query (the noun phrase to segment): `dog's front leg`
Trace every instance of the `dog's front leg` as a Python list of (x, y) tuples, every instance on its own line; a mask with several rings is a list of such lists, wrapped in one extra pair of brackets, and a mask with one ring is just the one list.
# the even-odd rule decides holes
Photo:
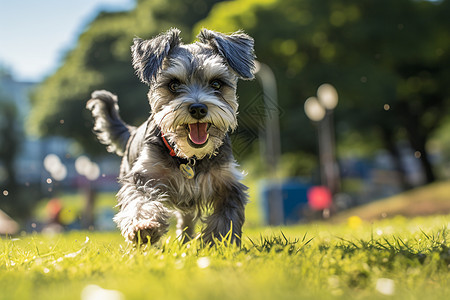
[(194, 238), (194, 234), (195, 222), (196, 222), (194, 213), (187, 213), (175, 212), (175, 215), (177, 219), (177, 228), (176, 233), (179, 240), (185, 243), (193, 239)]
[(122, 182), (123, 185), (117, 195), (120, 210), (114, 218), (123, 236), (130, 242), (138, 242), (140, 238), (142, 243), (146, 243), (149, 239), (152, 244), (157, 242), (167, 231), (169, 225), (168, 220), (170, 216), (169, 212), (163, 203), (165, 194), (161, 192), (155, 183), (150, 180), (144, 183), (138, 173), (127, 175)]
[(242, 227), (245, 220), (245, 215), (244, 211), (248, 196), (246, 193), (247, 187), (239, 182), (237, 180), (236, 182), (228, 183), (220, 191), (215, 199), (213, 204), (214, 210), (212, 214), (206, 218), (206, 227), (203, 233), (204, 242), (213, 244), (215, 239), (223, 239), (229, 232), (231, 235), (231, 242), (234, 242), (238, 245), (240, 245), (241, 240)]

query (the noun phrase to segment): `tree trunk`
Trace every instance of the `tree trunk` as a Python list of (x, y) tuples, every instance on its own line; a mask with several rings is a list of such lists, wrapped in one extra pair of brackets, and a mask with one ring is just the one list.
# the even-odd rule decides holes
[(436, 179), (432, 166), (432, 165), (429, 159), (428, 153), (425, 146), (425, 142), (421, 142), (423, 143), (419, 143), (415, 146), (415, 150), (420, 159), (421, 165), (425, 176), (426, 182), (427, 183), (431, 183), (435, 181)]
[(402, 189), (405, 190), (411, 189), (413, 187), (409, 183), (406, 178), (406, 172), (402, 162), (401, 156), (399, 151), (395, 142), (393, 130), (390, 128), (385, 127), (381, 127), (381, 132), (384, 143), (385, 146), (391, 155), (394, 161), (394, 170), (397, 172), (400, 184)]
[(423, 133), (418, 127), (419, 121), (417, 118), (411, 117), (407, 119), (407, 124), (406, 128), (409, 141), (412, 147), (415, 152), (415, 157), (419, 159), (421, 164), (422, 170), (425, 176), (425, 182), (426, 184), (434, 182), (436, 179), (426, 148), (426, 143), (428, 138), (427, 134)]
[(93, 184), (89, 181), (86, 185), (85, 190), (85, 204), (82, 221), (82, 228), (86, 230), (94, 230), (94, 222), (95, 224), (94, 212), (96, 196), (96, 191), (92, 185)]

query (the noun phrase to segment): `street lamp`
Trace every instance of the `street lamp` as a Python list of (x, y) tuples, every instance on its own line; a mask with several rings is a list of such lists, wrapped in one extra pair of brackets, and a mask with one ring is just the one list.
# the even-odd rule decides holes
[(44, 168), (50, 173), (51, 177), (57, 181), (63, 181), (67, 176), (67, 170), (66, 166), (62, 163), (59, 157), (55, 154), (49, 154), (44, 158), (43, 165), (44, 163)]
[(338, 103), (338, 95), (336, 89), (330, 84), (322, 84), (317, 91), (317, 97), (311, 97), (306, 100), (304, 106), (305, 112), (309, 119), (316, 123), (318, 128), (319, 151), (320, 163), (321, 183), (329, 189), (332, 195), (337, 194), (339, 183), (338, 169), (335, 159), (335, 142), (333, 122), (333, 111)]
[(82, 225), (83, 229), (92, 229), (94, 224), (94, 210), (96, 195), (96, 191), (92, 186), (92, 182), (98, 179), (100, 175), (100, 169), (98, 165), (85, 156), (81, 156), (76, 159), (75, 164), (75, 168), (78, 173), (86, 177), (87, 181), (85, 186), (86, 194), (86, 201), (83, 214)]
[(278, 174), (278, 166), (280, 158), (281, 148), (280, 136), (279, 113), (276, 78), (273, 72), (269, 66), (263, 63), (256, 61), (255, 64), (255, 76), (259, 81), (263, 90), (263, 95), (265, 115), (265, 130), (259, 134), (264, 134), (265, 148), (265, 155), (264, 160), (267, 164), (270, 178), (272, 183), (274, 183), (274, 188), (270, 194), (268, 200), (270, 204), (270, 212), (269, 223), (272, 225), (279, 225), (283, 223), (284, 218), (282, 196), (281, 186)]
[(276, 174), (280, 157), (281, 148), (280, 144), (279, 113), (276, 78), (273, 72), (269, 66), (256, 60), (255, 65), (256, 66), (255, 75), (259, 81), (263, 90), (263, 96), (265, 112), (265, 151), (266, 157), (265, 159), (268, 163), (270, 174)]
[(316, 97), (310, 97), (305, 101), (304, 108), (305, 112), (309, 119), (315, 122), (319, 122), (323, 120), (326, 114), (326, 112), (325, 108), (321, 105)]
[(336, 89), (330, 84), (325, 83), (318, 87), (317, 94), (317, 95), (321, 105), (322, 104), (324, 108), (328, 110), (332, 110), (337, 106), (338, 102), (338, 95)]

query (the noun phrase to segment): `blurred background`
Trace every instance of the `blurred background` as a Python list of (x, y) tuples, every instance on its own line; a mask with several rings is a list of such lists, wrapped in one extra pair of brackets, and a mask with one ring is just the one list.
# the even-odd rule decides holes
[(227, 33), (242, 29), (254, 38), (258, 65), (256, 80), (240, 82), (238, 91), (240, 103), (239, 128), (232, 136), (235, 156), (247, 174), (246, 184), (250, 186), (251, 201), (247, 211), (247, 226), (290, 224), (325, 218), (356, 215), (363, 219), (383, 218), (395, 215), (441, 214), (450, 213), (450, 20), (450, 0), (435, 1), (415, 0), (249, 0), (227, 1), (195, 0), (103, 0), (67, 2), (52, 0), (15, 2), (0, 0), (0, 234), (40, 231), (56, 232), (70, 229), (115, 230), (112, 221), (120, 160), (97, 142), (92, 132), (92, 120), (84, 105), (94, 89), (106, 89), (118, 95), (122, 118), (130, 124), (138, 125), (148, 117), (147, 87), (138, 80), (131, 65), (130, 46), (134, 37), (150, 38), (172, 27), (181, 29), (184, 43), (192, 42), (202, 27)]

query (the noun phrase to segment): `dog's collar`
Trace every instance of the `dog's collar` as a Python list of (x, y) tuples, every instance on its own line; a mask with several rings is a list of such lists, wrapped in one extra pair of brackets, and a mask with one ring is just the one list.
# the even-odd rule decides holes
[(169, 151), (170, 156), (175, 157), (176, 155), (176, 154), (174, 150), (170, 145), (167, 140), (166, 140), (162, 131), (160, 131), (161, 134), (160, 135), (163, 141), (163, 142)]
[(163, 132), (159, 129), (160, 136), (164, 144), (169, 151), (169, 155), (177, 160), (179, 165), (179, 168), (184, 177), (188, 179), (191, 179), (195, 177), (195, 172), (194, 167), (196, 163), (196, 159), (194, 158), (184, 159), (186, 158), (181, 158), (177, 156), (175, 151), (171, 145), (169, 143), (164, 136)]

